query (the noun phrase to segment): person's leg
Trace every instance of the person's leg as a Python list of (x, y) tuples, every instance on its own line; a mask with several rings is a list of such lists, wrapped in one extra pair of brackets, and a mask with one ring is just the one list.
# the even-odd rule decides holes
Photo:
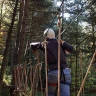
[(58, 71), (56, 70), (48, 72), (48, 96), (55, 96), (56, 92), (57, 84), (58, 80), (58, 76), (56, 75), (58, 75)]
[(57, 86), (49, 85), (48, 88), (48, 96), (55, 96), (56, 92), (57, 92), (56, 89)]
[(59, 96), (70, 96), (70, 86), (65, 84), (60, 84), (60, 90), (61, 94), (60, 92), (61, 95)]
[[(63, 78), (65, 78), (65, 82), (64, 79), (61, 79), (61, 83), (60, 83), (60, 92), (61, 92), (61, 96), (70, 96), (70, 84), (71, 84), (71, 74), (70, 74), (70, 69), (63, 69), (64, 75)], [(64, 77), (65, 76), (65, 77)]]

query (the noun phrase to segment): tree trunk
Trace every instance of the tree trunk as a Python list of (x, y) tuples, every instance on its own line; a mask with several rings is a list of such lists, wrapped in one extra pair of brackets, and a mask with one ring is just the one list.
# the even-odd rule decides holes
[[(18, 54), (18, 50), (20, 39), (20, 33), (22, 22), (23, 17), (22, 19), (23, 15), (24, 5), (24, 0), (20, 0), (20, 4), (19, 13), (19, 19), (17, 29), (17, 34), (16, 38), (17, 36), (16, 43), (16, 44), (13, 56), (13, 66), (17, 65), (18, 64), (17, 59)], [(15, 81), (13, 67), (12, 70), (12, 79), (11, 84), (14, 85), (15, 85)], [(17, 94), (14, 94), (14, 90), (16, 90), (14, 88), (10, 88), (10, 96), (15, 96)]]
[(26, 35), (25, 37), (26, 28), (28, 24), (27, 23), (29, 22), (27, 22), (29, 10), (29, 0), (25, 0), (24, 14), (23, 18), (22, 27), (20, 35), (21, 35), (20, 40), (19, 50), (18, 55), (18, 63), (21, 63), (23, 59), (24, 53), (25, 44), (23, 43), (25, 43), (25, 39)]
[[(20, 0), (20, 12), (18, 25), (17, 28), (18, 26), (17, 32), (17, 36), (16, 45), (14, 53), (14, 57), (13, 62), (14, 66), (22, 62), (19, 61), (22, 60), (23, 60), (24, 47), (25, 39), (26, 36), (25, 35), (27, 23), (28, 13), (29, 7), (28, 9), (29, 5), (29, 0)], [(15, 91), (14, 87), (13, 90), (11, 87), (10, 92), (10, 96), (19, 96), (19, 91), (17, 94), (17, 91), (14, 95), (14, 89)], [(12, 70), (12, 82), (11, 82), (13, 86), (15, 83), (14, 73)]]
[(19, 49), (18, 51), (19, 47), (20, 39), (20, 32), (22, 25), (23, 18), (24, 4), (24, 0), (20, 0), (20, 4), (19, 13), (19, 19), (17, 29), (17, 36), (15, 37), (17, 37), (16, 41), (16, 45), (14, 53), (14, 57), (13, 64), (16, 65), (18, 64), (17, 59)]
[(0, 92), (1, 90), (2, 84), (4, 73), (6, 66), (7, 56), (8, 58), (9, 45), (11, 38), (12, 31), (13, 27), (16, 14), (18, 3), (19, 0), (16, 0), (16, 2), (13, 12), (13, 16), (12, 20), (8, 33), (7, 37), (6, 42), (4, 53), (3, 57), (4, 55), (3, 61), (1, 66), (0, 75)]

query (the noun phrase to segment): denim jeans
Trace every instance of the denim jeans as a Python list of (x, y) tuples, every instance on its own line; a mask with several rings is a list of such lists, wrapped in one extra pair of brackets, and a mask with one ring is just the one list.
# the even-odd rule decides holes
[[(70, 69), (68, 68), (64, 69), (63, 68), (63, 73), (64, 73), (61, 78), (60, 81), (60, 96), (70, 96), (70, 88), (71, 78)], [(51, 70), (53, 71), (49, 71), (48, 74), (48, 83), (49, 81), (48, 88), (48, 96), (57, 96), (55, 95), (57, 92), (56, 88), (57, 89), (58, 89), (56, 85), (58, 81), (58, 70)], [(65, 82), (64, 80), (65, 77)], [(63, 75), (64, 75), (64, 76), (63, 77)]]

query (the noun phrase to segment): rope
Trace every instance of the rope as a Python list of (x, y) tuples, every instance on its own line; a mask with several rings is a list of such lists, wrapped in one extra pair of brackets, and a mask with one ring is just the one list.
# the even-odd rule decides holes
[(28, 85), (28, 71), (26, 67), (25, 72), (25, 89), (23, 90), (26, 90), (25, 92), (25, 96), (27, 93), (27, 89)]
[[(63, 4), (64, 0), (62, 0), (62, 2), (60, 6), (57, 10), (57, 14), (56, 12), (55, 16), (52, 21), (50, 25), (49, 26), (50, 29), (51, 27), (53, 24), (53, 23), (55, 20), (59, 11), (60, 11), (60, 9)], [(47, 33), (49, 30), (48, 28), (48, 30)], [(44, 39), (43, 37), (43, 39), (42, 42)]]
[(36, 81), (36, 94), (37, 94), (37, 90), (38, 84), (37, 82), (39, 82), (39, 66), (37, 66), (37, 72), (36, 76), (37, 74), (36, 78), (37, 77), (35, 81)]
[(39, 64), (38, 67), (38, 77), (37, 75), (38, 79), (36, 80), (39, 80), (40, 79), (41, 91), (42, 96), (43, 96), (42, 84), (41, 73), (42, 66), (38, 63), (40, 63), (38, 52), (38, 50), (36, 51), (36, 55), (37, 59), (36, 57), (37, 61), (37, 64)]
[[(36, 89), (35, 91), (36, 88), (36, 84), (35, 86), (36, 82), (36, 79), (34, 78), (36, 78), (37, 66), (36, 67), (33, 71), (35, 72), (33, 72), (34, 74), (33, 78), (33, 82), (32, 86), (33, 84), (32, 88), (33, 88), (32, 96), (35, 96), (36, 91), (35, 93)], [(34, 90), (34, 88), (35, 88), (35, 89)]]
[(31, 86), (30, 96), (32, 96), (32, 65), (30, 65), (30, 76), (29, 74), (30, 78), (30, 82)]
[[(41, 71), (41, 67), (42, 67), (39, 63), (37, 66), (33, 67), (32, 66), (31, 64), (29, 68), (26, 68), (26, 66), (22, 67), (21, 66), (19, 67), (15, 67), (14, 74), (16, 83), (15, 84), (17, 87), (15, 91), (22, 92), (19, 94), (23, 94), (24, 95), (25, 94), (27, 96), (28, 95), (28, 91), (27, 90), (29, 86), (28, 85), (28, 78), (29, 78), (31, 86), (30, 93), (29, 91), (30, 96), (36, 96), (37, 92), (38, 83), (36, 82), (39, 82), (39, 79), (41, 75), (40, 76)], [(41, 82), (42, 82), (41, 78), (40, 81)], [(41, 89), (42, 91), (42, 86)], [(42, 93), (43, 95), (43, 90)], [(30, 68), (30, 72), (29, 70)]]
[(42, 96), (43, 96), (43, 91), (42, 88), (43, 90), (42, 85), (41, 73), (41, 66), (39, 64), (39, 75), (41, 88), (41, 92)]
[[(71, 24), (83, 13), (83, 11), (79, 13), (72, 21), (66, 28), (67, 29), (65, 29), (61, 32), (61, 36), (68, 28), (68, 26), (69, 28)], [(92, 3), (91, 1), (91, 3), (85, 8), (90, 7), (91, 7)], [(87, 0), (84, 4), (88, 2)]]

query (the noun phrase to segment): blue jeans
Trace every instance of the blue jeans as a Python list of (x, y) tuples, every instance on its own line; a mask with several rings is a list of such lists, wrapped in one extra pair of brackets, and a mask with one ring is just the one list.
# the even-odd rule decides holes
[[(69, 68), (63, 69), (64, 77), (63, 74), (60, 80), (60, 96), (70, 96), (70, 88), (71, 78), (70, 69)], [(49, 81), (48, 88), (48, 96), (57, 96), (53, 94), (57, 93), (56, 87), (58, 89), (56, 85), (57, 85), (58, 79), (58, 70), (51, 70), (53, 71), (49, 71), (48, 74), (48, 83)], [(65, 82), (64, 80), (65, 77)]]

